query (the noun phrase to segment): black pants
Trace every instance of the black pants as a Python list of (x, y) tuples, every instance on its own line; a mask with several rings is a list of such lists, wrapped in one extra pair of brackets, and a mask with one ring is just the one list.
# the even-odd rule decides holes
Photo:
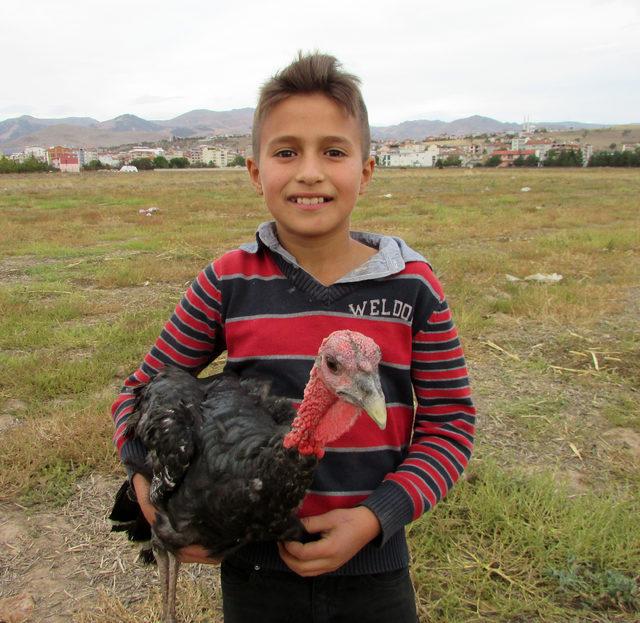
[(417, 623), (414, 593), (408, 570), (404, 569), (380, 574), (356, 576), (321, 576), (314, 578), (303, 578), (293, 573), (279, 572), (241, 567), (235, 562), (224, 561), (221, 568), (224, 619), (224, 623)]

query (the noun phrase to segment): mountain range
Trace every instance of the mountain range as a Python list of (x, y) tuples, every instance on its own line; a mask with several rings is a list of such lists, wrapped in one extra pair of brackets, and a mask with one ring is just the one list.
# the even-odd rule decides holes
[[(65, 145), (79, 147), (107, 147), (135, 143), (159, 141), (173, 136), (184, 138), (199, 136), (242, 135), (251, 133), (254, 108), (243, 108), (224, 111), (194, 110), (168, 120), (147, 120), (131, 114), (123, 114), (113, 119), (101, 122), (89, 117), (72, 117), (56, 119), (42, 119), (26, 115), (0, 121), (0, 150), (7, 152), (19, 151), (28, 146), (40, 146)], [(521, 124), (501, 122), (490, 118), (477, 115), (449, 122), (437, 120), (415, 120), (389, 126), (371, 126), (372, 138), (396, 140), (411, 139), (420, 140), (426, 137), (451, 136), (519, 131), (523, 128)], [(554, 130), (573, 129), (593, 129), (607, 127), (603, 125), (574, 122), (536, 122), (536, 126)]]

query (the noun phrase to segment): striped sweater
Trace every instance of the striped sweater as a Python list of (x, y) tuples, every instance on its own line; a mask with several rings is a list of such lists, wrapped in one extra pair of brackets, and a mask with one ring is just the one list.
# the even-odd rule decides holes
[[(336, 573), (346, 574), (375, 573), (405, 567), (409, 561), (403, 526), (433, 507), (447, 493), (467, 465), (472, 451), (475, 417), (462, 349), (440, 284), (426, 260), (397, 238), (352, 231), (352, 237), (379, 250), (370, 260), (330, 286), (324, 286), (298, 266), (294, 258), (279, 244), (273, 223), (262, 224), (254, 242), (227, 253), (201, 271), (187, 291), (139, 368), (128, 378), (112, 407), (116, 446), (130, 473), (137, 471), (144, 461), (145, 451), (138, 441), (125, 438), (125, 426), (134, 404), (133, 390), (148, 382), (168, 362), (197, 373), (224, 351), (228, 352), (225, 369), (241, 374), (273, 378), (273, 393), (291, 398), (295, 407), (300, 403), (321, 340), (333, 331), (348, 328), (371, 336), (383, 351), (380, 371), (389, 419), (383, 432), (368, 418), (359, 418), (353, 428), (329, 446), (300, 509), (300, 516), (318, 515), (333, 509), (364, 505), (377, 514), (383, 533)], [(252, 565), (286, 571), (273, 542), (248, 545), (235, 555)]]

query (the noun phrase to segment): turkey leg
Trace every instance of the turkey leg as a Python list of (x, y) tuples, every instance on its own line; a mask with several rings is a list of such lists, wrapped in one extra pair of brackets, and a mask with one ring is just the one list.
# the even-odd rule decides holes
[(162, 600), (163, 610), (162, 619), (163, 623), (177, 623), (176, 614), (176, 589), (178, 573), (180, 564), (177, 558), (170, 552), (156, 545), (154, 551), (158, 565), (162, 595)]

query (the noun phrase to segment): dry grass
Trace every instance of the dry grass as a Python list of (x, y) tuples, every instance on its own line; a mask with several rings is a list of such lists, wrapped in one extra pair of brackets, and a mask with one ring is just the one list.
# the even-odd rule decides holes
[[(422, 621), (639, 621), (631, 585), (640, 566), (640, 543), (634, 525), (640, 505), (640, 397), (637, 390), (640, 355), (638, 336), (640, 230), (637, 209), (640, 179), (636, 171), (418, 171), (380, 171), (354, 215), (354, 227), (402, 236), (433, 263), (444, 285), (464, 341), (480, 416), (477, 452), (468, 477), (444, 503), (410, 529), (414, 575)], [(107, 529), (105, 518), (121, 472), (111, 446), (108, 407), (123, 378), (137, 365), (190, 279), (212, 258), (252, 238), (256, 224), (268, 216), (241, 172), (193, 172), (129, 175), (114, 174), (5, 176), (0, 181), (0, 249), (0, 362), (5, 370), (0, 396), (0, 599), (26, 591), (36, 600), (32, 621), (147, 621), (157, 619), (159, 597), (148, 571), (136, 564), (134, 550)], [(220, 621), (218, 571), (191, 566), (181, 574), (180, 599), (183, 621)], [(535, 273), (561, 273), (564, 280), (554, 285), (507, 281), (506, 273), (522, 277)], [(160, 207), (154, 218), (138, 215), (139, 208)], [(610, 581), (619, 595), (609, 596)]]

